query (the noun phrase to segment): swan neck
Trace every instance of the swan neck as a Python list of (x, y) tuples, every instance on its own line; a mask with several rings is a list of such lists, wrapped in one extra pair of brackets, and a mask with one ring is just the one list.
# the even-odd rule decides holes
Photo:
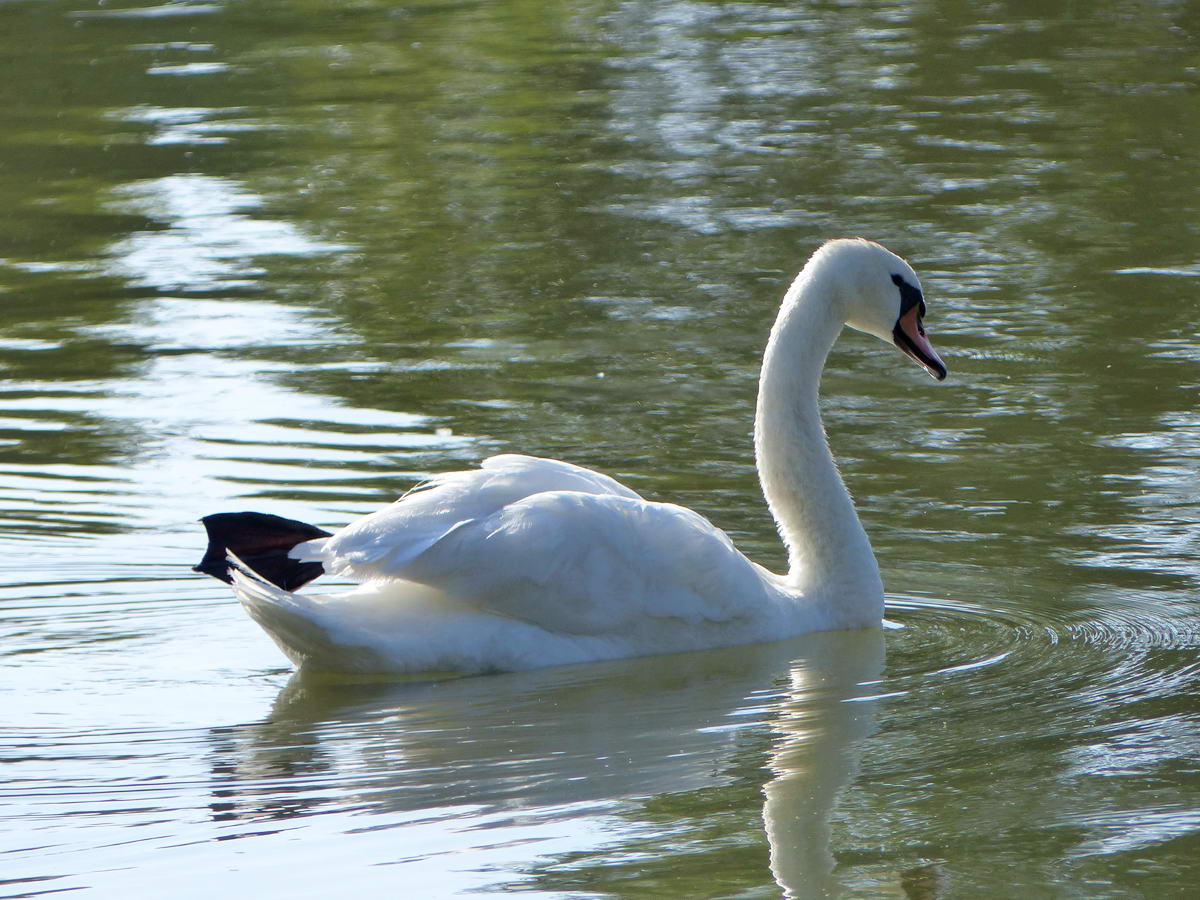
[(762, 488), (789, 556), (788, 583), (805, 595), (860, 597), (873, 608), (876, 622), (883, 592), (879, 572), (870, 544), (831, 454), (820, 416), (817, 389), (826, 358), (845, 322), (836, 290), (806, 268), (789, 289), (768, 341), (761, 374), (755, 432), (755, 450)]

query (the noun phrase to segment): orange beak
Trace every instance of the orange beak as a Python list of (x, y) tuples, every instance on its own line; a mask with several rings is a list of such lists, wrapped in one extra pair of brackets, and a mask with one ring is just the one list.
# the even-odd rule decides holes
[(943, 380), (947, 374), (947, 369), (927, 337), (921, 319), (921, 304), (914, 304), (898, 318), (893, 331), (893, 340), (898, 348), (925, 368), (932, 377), (939, 381)]

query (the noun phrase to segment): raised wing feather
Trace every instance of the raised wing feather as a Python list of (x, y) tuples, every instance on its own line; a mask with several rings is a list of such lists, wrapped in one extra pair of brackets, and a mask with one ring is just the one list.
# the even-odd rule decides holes
[(327, 570), (364, 581), (382, 578), (407, 578), (405, 571), (413, 561), (459, 529), (487, 519), (524, 498), (549, 491), (568, 491), (636, 498), (640, 495), (608, 476), (561, 461), (506, 453), (485, 460), (477, 470), (453, 472), (435, 477), (384, 509), (360, 518), (331, 537), (302, 544), (292, 550), (293, 558), (323, 562)]
[(625, 639), (672, 618), (694, 624), (727, 622), (749, 616), (761, 607), (765, 573), (736, 550), (726, 535), (697, 513), (674, 505), (649, 502), (608, 476), (564, 462), (517, 455), (502, 455), (485, 460), (480, 469), (441, 475), (385, 509), (362, 518), (331, 537), (297, 546), (292, 556), (320, 561), (334, 572), (364, 581), (397, 580), (425, 585), (439, 591), (449, 605), (530, 623), (551, 631), (586, 636), (610, 634)]
[(765, 573), (735, 550), (727, 536), (701, 516), (682, 507), (616, 494), (552, 491), (535, 494), (508, 505), (488, 517), (459, 525), (406, 566), (403, 577), (444, 590), (450, 599), (490, 613), (529, 622), (563, 634), (631, 636), (631, 630), (657, 626), (654, 620), (676, 619), (693, 624), (724, 622), (749, 616), (761, 608)]

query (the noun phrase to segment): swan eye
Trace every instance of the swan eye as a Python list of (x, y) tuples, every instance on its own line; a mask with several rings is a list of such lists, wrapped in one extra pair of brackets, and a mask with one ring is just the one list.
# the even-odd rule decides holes
[(918, 317), (923, 318), (926, 313), (926, 308), (921, 290), (908, 283), (900, 274), (891, 274), (891, 281), (899, 288), (901, 300), (900, 316), (904, 315), (914, 306), (918, 306)]

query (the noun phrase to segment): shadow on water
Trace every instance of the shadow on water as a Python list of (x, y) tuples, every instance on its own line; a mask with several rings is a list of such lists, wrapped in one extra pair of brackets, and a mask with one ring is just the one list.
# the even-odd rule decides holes
[(868, 631), (817, 635), (786, 642), (521, 673), (421, 683), (346, 685), (297, 674), (280, 693), (268, 718), (256, 724), (211, 732), (213, 816), (263, 825), (347, 805), (383, 818), (382, 829), (404, 827), (412, 816), (445, 818), (471, 829), (510, 829), (522, 818), (563, 821), (598, 815), (621, 820), (623, 836), (610, 838), (593, 851), (572, 850), (566, 872), (556, 857), (537, 861), (526, 875), (538, 887), (568, 890), (593, 880), (608, 880), (624, 855), (636, 855), (642, 867), (673, 869), (672, 878), (688, 880), (688, 842), (707, 838), (717, 826), (710, 818), (685, 813), (719, 785), (762, 791), (761, 820), (727, 810), (716, 817), (728, 840), (752, 849), (750, 860), (769, 870), (789, 898), (836, 896), (835, 860), (830, 845), (830, 820), (839, 793), (855, 773), (860, 743), (875, 728), (875, 702), (884, 656), (882, 633)]

